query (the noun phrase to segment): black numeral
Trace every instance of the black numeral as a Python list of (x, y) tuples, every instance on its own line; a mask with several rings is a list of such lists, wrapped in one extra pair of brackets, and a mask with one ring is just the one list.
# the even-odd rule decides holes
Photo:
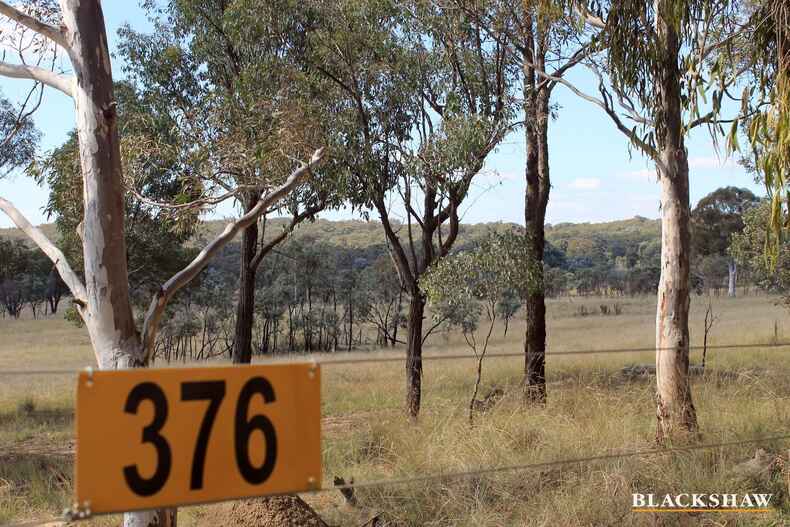
[(136, 414), (141, 402), (147, 400), (152, 402), (154, 409), (154, 417), (150, 424), (142, 430), (142, 442), (154, 444), (157, 454), (157, 464), (153, 476), (149, 478), (144, 478), (140, 475), (137, 465), (129, 465), (122, 468), (127, 483), (133, 492), (141, 496), (151, 496), (160, 490), (164, 485), (170, 473), (172, 462), (172, 456), (170, 447), (165, 438), (159, 433), (167, 420), (168, 409), (166, 396), (159, 386), (151, 382), (143, 382), (134, 387), (127, 399), (125, 406), (125, 413)]
[[(277, 442), (274, 428), (270, 420), (265, 415), (254, 415), (249, 421), (247, 415), (251, 400), (254, 395), (261, 395), (265, 403), (275, 402), (275, 394), (269, 381), (262, 377), (256, 377), (249, 380), (242, 389), (237, 403), (235, 421), (235, 450), (237, 465), (244, 479), (251, 484), (260, 484), (267, 480), (274, 469), (277, 453)], [(255, 467), (249, 459), (249, 441), (251, 434), (256, 430), (260, 430), (264, 436), (266, 448), (266, 453), (261, 467)]]
[(186, 382), (181, 384), (181, 401), (188, 401), (209, 400), (210, 402), (202, 421), (194, 451), (192, 465), (190, 485), (190, 490), (203, 489), (203, 479), (206, 454), (212, 427), (219, 408), (226, 392), (226, 385), (224, 381), (200, 381), (198, 382)]
[[(243, 387), (237, 400), (234, 429), (235, 454), (238, 469), (245, 480), (251, 484), (262, 484), (272, 475), (277, 457), (277, 437), (272, 422), (265, 415), (255, 415), (248, 419), (249, 407), (253, 397), (260, 394), (265, 404), (275, 402), (274, 390), (269, 381), (262, 377), (253, 377)], [(147, 497), (155, 494), (163, 488), (170, 474), (172, 466), (172, 453), (170, 445), (160, 433), (168, 418), (168, 401), (162, 389), (154, 382), (144, 382), (135, 386), (129, 394), (124, 409), (126, 413), (137, 414), (141, 403), (148, 400), (153, 404), (154, 414), (152, 421), (142, 431), (142, 443), (150, 443), (155, 447), (157, 456), (156, 469), (150, 479), (141, 476), (137, 465), (128, 465), (122, 468), (128, 486), (135, 494)], [(226, 394), (226, 381), (198, 381), (181, 383), (181, 401), (210, 401), (199, 429), (192, 460), (190, 490), (203, 489), (206, 456), (211, 433), (217, 414)], [(266, 451), (263, 462), (259, 467), (254, 466), (250, 458), (250, 436), (257, 430), (263, 434)]]

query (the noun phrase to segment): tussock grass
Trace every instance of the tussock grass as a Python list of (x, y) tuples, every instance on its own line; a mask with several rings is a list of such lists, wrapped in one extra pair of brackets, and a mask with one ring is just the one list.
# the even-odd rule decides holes
[[(484, 474), (468, 478), (414, 483), (358, 490), (360, 505), (371, 511), (383, 511), (399, 525), (683, 525), (706, 521), (726, 521), (741, 525), (783, 525), (781, 515), (790, 513), (786, 485), (778, 473), (771, 481), (736, 481), (729, 473), (733, 466), (754, 454), (755, 445), (543, 468), (536, 470)], [(648, 382), (628, 384), (608, 383), (595, 374), (578, 378), (580, 382), (552, 389), (547, 406), (524, 409), (519, 398), (511, 394), (469, 428), (461, 403), (433, 405), (415, 426), (405, 426), (401, 416), (383, 416), (328, 442), (325, 459), (328, 475), (352, 476), (357, 482), (439, 473), (474, 471), (479, 468), (526, 464), (620, 452), (653, 449), (654, 426), (651, 402), (652, 388)], [(754, 437), (789, 429), (790, 381), (778, 377), (769, 396), (762, 380), (732, 382), (727, 387), (711, 376), (694, 384), (705, 442), (714, 443)], [(685, 519), (631, 514), (631, 492), (725, 492), (772, 492), (780, 510), (770, 518), (712, 515), (685, 515)], [(790, 442), (759, 446), (778, 453), (786, 450)], [(329, 520), (342, 523), (348, 512), (340, 510)], [(727, 406), (727, 413), (714, 414), (717, 404)]]
[[(653, 352), (548, 357), (549, 400), (545, 406), (523, 407), (518, 388), (524, 363), (521, 358), (488, 358), (484, 363), (482, 395), (495, 386), (505, 389), (505, 397), (469, 427), (466, 411), (474, 380), (474, 362), (460, 335), (440, 333), (430, 337), (424, 354), (469, 354), (470, 360), (427, 361), (424, 366), (423, 411), (418, 423), (411, 423), (400, 410), (405, 394), (403, 362), (326, 366), (323, 371), (324, 455), (325, 481), (336, 475), (359, 482), (514, 465), (654, 448), (653, 377), (626, 378), (619, 372), (626, 365), (654, 363)], [(337, 491), (304, 496), (331, 525), (359, 525), (377, 513), (400, 526), (489, 526), (722, 525), (777, 526), (790, 524), (787, 474), (775, 473), (770, 480), (754, 481), (734, 478), (730, 468), (753, 455), (758, 445), (734, 447), (477, 475), (472, 477), (357, 489), (359, 509), (348, 508)], [(74, 377), (39, 376), (0, 378), (0, 523), (57, 514), (70, 500), (71, 457), (64, 455), (72, 435)], [(704, 441), (714, 443), (790, 430), (790, 351), (755, 348), (735, 351), (709, 350), (707, 374), (693, 378), (693, 393)], [(549, 351), (650, 347), (654, 339), (655, 299), (589, 299), (558, 299), (549, 303)], [(93, 363), (85, 332), (58, 319), (42, 321), (0, 321), (0, 368), (81, 367)], [(748, 492), (773, 492), (776, 512), (769, 514), (631, 514), (631, 492)], [(714, 327), (711, 344), (769, 342), (777, 320), (783, 340), (788, 314), (764, 296), (713, 300), (720, 323)], [(513, 320), (506, 339), (497, 327), (490, 354), (521, 350), (523, 323)], [(184, 508), (178, 520), (183, 525), (212, 525), (212, 506)], [(575, 316), (579, 304), (598, 312), (598, 305), (617, 301), (624, 311), (618, 316)], [(700, 344), (705, 300), (692, 298), (692, 344)], [(786, 456), (790, 442), (758, 446)], [(372, 351), (379, 356), (402, 356), (403, 349)], [(701, 352), (694, 351), (691, 363), (700, 363)], [(113, 524), (112, 517), (96, 524)]]

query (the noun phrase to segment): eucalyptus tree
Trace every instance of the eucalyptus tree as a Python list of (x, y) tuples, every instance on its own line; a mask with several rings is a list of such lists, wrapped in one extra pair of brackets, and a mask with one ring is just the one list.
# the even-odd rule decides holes
[[(121, 82), (114, 86), (123, 172), (125, 176), (124, 211), (124, 230), (128, 260), (130, 293), (134, 305), (141, 308), (163, 281), (184, 266), (194, 255), (194, 251), (185, 247), (184, 242), (194, 234), (198, 218), (196, 213), (175, 215), (169, 210), (151, 206), (151, 202), (177, 203), (186, 199), (195, 191), (187, 185), (183, 173), (191, 168), (174, 154), (174, 148), (146, 148), (152, 143), (173, 145), (178, 140), (169, 119), (163, 119), (156, 106), (140, 96), (130, 84)], [(49, 198), (44, 210), (49, 217), (54, 217), (59, 236), (58, 244), (78, 272), (82, 274), (83, 261), (81, 255), (83, 251), (81, 224), (84, 216), (83, 187), (77, 134), (74, 130), (63, 144), (37, 159), (28, 167), (27, 172), (41, 184), (49, 188)]]
[(335, 118), (342, 129), (343, 147), (337, 155), (347, 169), (353, 206), (379, 216), (402, 287), (410, 297), (407, 320), (406, 411), (415, 419), (420, 411), (423, 343), (432, 330), (424, 327), (425, 297), (418, 280), (429, 267), (448, 254), (456, 240), (464, 201), (469, 195), (473, 179), (481, 172), (487, 156), (513, 127), (513, 86), (509, 46), (489, 36), (475, 19), (450, 5), (418, 0), (405, 2), (346, 0), (323, 4), (316, 28), (310, 35), (310, 69), (330, 80), (343, 103)]
[[(0, 95), (0, 178), (7, 177), (17, 169), (22, 168), (33, 159), (40, 135), (31, 118), (31, 109), (28, 104), (30, 97), (37, 90), (43, 93), (43, 87), (35, 86), (29, 93), (27, 100), (17, 105)], [(30, 262), (32, 253), (22, 241), (0, 239), (0, 313), (4, 309), (11, 317), (18, 318), (23, 306), (23, 296), (19, 282)]]
[[(532, 248), (520, 234), (513, 232), (496, 233), (492, 232), (474, 249), (456, 253), (436, 263), (421, 279), (421, 285), (425, 290), (432, 307), (434, 319), (445, 319), (459, 312), (467, 314), (467, 323), (461, 326), (466, 343), (477, 359), (475, 382), (469, 405), (469, 424), (473, 424), (475, 404), (481, 381), (483, 364), (495, 324), (503, 312), (499, 305), (507, 298), (508, 292), (516, 289), (528, 294), (531, 289), (541, 289), (540, 276), (537, 271), (539, 267), (532, 253)], [(482, 311), (487, 322), (480, 331), (477, 324)]]
[[(518, 2), (492, 0), (481, 2), (470, 2), (462, 0), (448, 0), (449, 3), (474, 18), (490, 36), (513, 47), (511, 58), (521, 72), (522, 106), (526, 152), (525, 174), (524, 234), (537, 261), (544, 263), (545, 244), (545, 222), (551, 186), (549, 154), (549, 124), (559, 111), (559, 107), (551, 101), (554, 90), (558, 85), (557, 79), (561, 78), (595, 51), (594, 39), (569, 9), (570, 3), (565, 1), (526, 0)], [(545, 369), (546, 334), (545, 288), (531, 288), (525, 300), (526, 324), (524, 345), (525, 357), (523, 384), (525, 399), (543, 403), (546, 398)]]
[[(549, 125), (559, 108), (550, 101), (558, 83), (556, 79), (562, 77), (591, 53), (593, 45), (572, 17), (568, 16), (564, 2), (527, 1), (503, 4), (512, 22), (499, 27), (511, 28), (510, 40), (516, 52), (514, 56), (520, 68), (522, 76), (524, 127), (526, 150), (525, 181), (525, 235), (536, 260), (542, 264), (538, 272), (542, 278), (545, 248), (545, 223), (551, 185), (549, 154)], [(525, 360), (523, 385), (526, 399), (541, 402), (546, 400), (545, 356), (546, 348), (546, 319), (545, 292), (544, 288), (531, 288), (525, 299), (526, 325), (524, 346)], [(552, 79), (541, 76), (537, 72), (548, 72)]]
[(750, 277), (758, 287), (767, 292), (781, 295), (782, 302), (786, 308), (790, 308), (790, 240), (785, 236), (774, 250), (773, 258), (766, 258), (765, 247), (765, 237), (766, 227), (769, 223), (772, 212), (772, 204), (770, 199), (765, 199), (755, 206), (749, 208), (743, 216), (743, 229), (732, 236), (729, 252), (736, 260), (742, 268), (747, 269)]
[[(790, 220), (788, 193), (790, 189), (790, 7), (785, 0), (755, 0), (749, 4), (754, 10), (754, 18), (759, 21), (741, 49), (741, 58), (751, 66), (750, 71), (755, 78), (756, 89), (761, 96), (756, 103), (749, 99), (744, 100), (749, 118), (742, 121), (750, 146), (749, 163), (763, 181), (771, 199), (771, 214), (767, 217), (769, 229), (766, 236), (768, 255), (776, 266)], [(737, 141), (731, 148), (738, 149)], [(766, 99), (768, 104), (760, 105)], [(733, 132), (732, 139), (737, 137)]]
[[(261, 214), (273, 207), (299, 185), (322, 159), (324, 153), (320, 149), (283, 180), (274, 181), (248, 213), (231, 223), (186, 266), (161, 285), (151, 302), (141, 329), (135, 323), (129, 292), (126, 247), (124, 232), (124, 185), (112, 70), (103, 15), (99, 0), (61, 0), (58, 8), (53, 2), (43, 1), (33, 5), (42, 9), (20, 10), (0, 0), (0, 13), (11, 28), (8, 33), (18, 35), (31, 31), (43, 44), (34, 50), (48, 57), (53, 50), (68, 57), (73, 73), (62, 72), (32, 64), (22, 54), (19, 63), (0, 61), (0, 76), (31, 80), (60, 91), (74, 100), (83, 188), (83, 217), (80, 231), (83, 244), (84, 280), (76, 273), (65, 255), (8, 200), (0, 196), (0, 208), (52, 261), (72, 294), (74, 304), (87, 329), (98, 365), (103, 369), (142, 367), (147, 366), (153, 352), (159, 322), (170, 299), (200, 273), (214, 255), (240, 231), (256, 221)], [(128, 526), (171, 526), (175, 521), (175, 511), (153, 510), (125, 514), (123, 523)]]
[(715, 137), (721, 134), (725, 120), (721, 114), (732, 106), (725, 103), (735, 85), (744, 80), (741, 64), (731, 59), (732, 51), (748, 38), (757, 20), (734, 0), (657, 0), (651, 2), (593, 0), (576, 5), (576, 15), (594, 30), (601, 55), (593, 55), (585, 63), (598, 78), (599, 97), (586, 94), (567, 80), (542, 72), (544, 78), (557, 80), (581, 97), (601, 107), (630, 144), (654, 162), (661, 187), (662, 236), (661, 265), (656, 319), (657, 411), (657, 440), (696, 433), (698, 426), (688, 375), (689, 351), (689, 303), (690, 231), (689, 166), (685, 138), (694, 129), (706, 125)]
[[(293, 156), (305, 156), (330, 136), (331, 109), (316, 103), (328, 104), (328, 99), (317, 97), (321, 90), (320, 82), (302, 73), (297, 66), (311, 17), (310, 4), (284, 0), (266, 2), (210, 0), (172, 0), (160, 6), (153, 2), (146, 3), (155, 25), (154, 32), (143, 34), (126, 27), (122, 32), (121, 52), (127, 59), (127, 73), (149, 97), (159, 99), (162, 111), (167, 113), (181, 132), (181, 150), (197, 165), (190, 176), (192, 186), (213, 197), (191, 202), (199, 206), (214, 205), (225, 199), (235, 199), (245, 214), (254, 208), (275, 175), (293, 164)], [(256, 273), (265, 256), (302, 222), (313, 218), (321, 210), (339, 203), (338, 186), (324, 173), (264, 214), (287, 213), (292, 220), (281, 233), (265, 241), (258, 222), (250, 224), (242, 233), (233, 359), (237, 364), (251, 361), (254, 318)]]
[(697, 256), (704, 257), (719, 257), (725, 259), (728, 273), (728, 296), (736, 297), (737, 267), (737, 261), (727, 253), (733, 235), (742, 231), (744, 227), (744, 213), (759, 203), (759, 199), (748, 189), (733, 187), (723, 187), (712, 192), (701, 199), (691, 213), (693, 249)]
[[(31, 117), (37, 105), (29, 100), (35, 94), (32, 90), (22, 104), (16, 105), (0, 95), (0, 178), (9, 175), (12, 171), (23, 167), (33, 159), (40, 136), (40, 132), (35, 127)], [(43, 87), (39, 86), (32, 89), (42, 93)]]

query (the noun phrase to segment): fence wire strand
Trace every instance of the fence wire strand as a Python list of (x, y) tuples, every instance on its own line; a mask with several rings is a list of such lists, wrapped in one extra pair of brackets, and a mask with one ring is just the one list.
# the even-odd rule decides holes
[[(790, 439), (790, 434), (735, 441), (623, 452), (533, 463), (479, 468), (474, 470), (428, 474), (416, 476), (358, 482), (339, 485), (322, 485), (322, 487), (304, 493), (320, 493), (334, 491), (405, 485), (423, 482), (462, 479), (482, 475), (506, 472), (535, 470), (550, 467), (582, 464), (616, 459), (651, 456), (676, 452), (684, 452), (784, 440)], [(330, 366), (373, 363), (386, 363), (406, 361), (406, 356), (332, 358), (322, 360), (316, 359), (314, 355), (288, 356), (285, 360), (271, 359), (253, 363), (253, 365), (269, 365), (286, 364), (303, 360), (312, 361), (322, 366)], [(546, 352), (546, 356), (560, 357), (565, 356), (656, 352), (674, 350), (674, 348), (638, 347), (625, 347), (606, 349), (585, 349), (551, 352)], [(790, 348), (790, 342), (771, 342), (754, 344), (723, 344), (703, 346), (699, 345), (689, 346), (689, 351), (704, 350), (733, 351), (743, 349), (767, 349)], [(84, 370), (69, 368), (50, 368), (46, 369), (0, 369), (0, 376), (69, 375), (75, 375)], [(413, 358), (418, 362), (471, 359), (475, 355), (467, 354), (438, 354)], [(10, 524), (5, 527), (37, 527), (65, 521), (64, 517), (52, 517), (48, 519), (42, 519)], [(489, 353), (486, 358), (507, 358), (524, 357), (524, 351), (519, 352)]]
[[(335, 491), (405, 485), (431, 481), (454, 480), (483, 475), (506, 472), (525, 471), (550, 467), (585, 464), (601, 461), (638, 457), (645, 457), (657, 455), (728, 447), (785, 440), (790, 440), (790, 434), (779, 435), (724, 442), (700, 444), (694, 444), (662, 448), (605, 454), (560, 460), (556, 460), (534, 463), (489, 467), (465, 471), (437, 473), (400, 478), (393, 478), (367, 481), (337, 485), (324, 485), (320, 488), (298, 493), (301, 494), (314, 494)], [(64, 517), (51, 517), (53, 518), (10, 524), (5, 527), (37, 527), (58, 522), (65, 522)]]
[[(270, 359), (251, 363), (255, 366), (286, 364), (296, 362), (310, 361), (322, 366), (329, 366), (372, 363), (402, 362), (408, 358), (404, 355), (381, 357), (364, 357), (317, 359), (315, 355), (308, 355), (284, 354), (281, 359)], [(625, 347), (606, 349), (586, 349), (550, 352), (544, 353), (548, 357), (556, 357), (586, 355), (636, 353), (671, 351), (677, 349), (673, 347), (658, 348), (654, 347)], [(700, 345), (688, 346), (689, 351), (707, 350), (730, 351), (742, 349), (767, 349), (790, 348), (790, 342), (773, 342), (753, 344), (721, 344), (704, 346)], [(0, 369), (0, 376), (26, 375), (76, 375), (85, 369), (63, 368), (52, 368), (48, 369)], [(474, 354), (439, 354), (416, 357), (412, 360), (418, 362), (469, 359), (475, 359)], [(516, 352), (494, 353), (487, 353), (485, 358), (504, 358), (525, 357), (523, 350)], [(231, 366), (221, 363), (209, 363), (210, 366)], [(195, 363), (190, 363), (187, 367), (204, 367)], [(377, 352), (355, 352), (373, 354)]]
[(790, 439), (790, 434), (776, 436), (755, 438), (745, 440), (695, 445), (689, 445), (674, 447), (596, 455), (578, 458), (524, 464), (489, 467), (465, 471), (430, 474), (403, 478), (376, 480), (358, 483), (338, 485), (330, 487), (323, 487), (315, 492), (323, 492), (333, 490), (401, 485), (428, 481), (458, 479), (488, 474), (513, 471), (522, 471), (557, 466), (592, 463), (597, 461), (636, 457), (641, 457), (680, 452), (728, 447)]

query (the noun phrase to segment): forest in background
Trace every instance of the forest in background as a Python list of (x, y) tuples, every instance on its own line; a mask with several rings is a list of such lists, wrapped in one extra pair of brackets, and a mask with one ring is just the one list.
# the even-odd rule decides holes
[[(288, 218), (268, 218), (260, 223), (261, 246), (287, 232), (288, 238), (275, 248), (257, 275), (253, 349), (254, 355), (295, 351), (345, 351), (403, 344), (409, 298), (400, 285), (379, 222), (360, 220), (333, 221), (322, 219), (307, 222), (290, 232)], [(660, 275), (660, 221), (637, 216), (631, 219), (598, 223), (563, 223), (546, 226), (546, 249), (544, 263), (544, 286), (547, 297), (576, 296), (620, 297), (655, 294)], [(742, 295), (754, 288), (773, 293), (786, 292), (784, 282), (769, 279), (772, 275), (760, 260), (761, 232), (748, 232), (762, 225), (760, 200), (748, 191), (727, 186), (708, 195), (694, 210), (692, 282), (696, 295), (735, 295), (735, 284)], [(166, 360), (204, 359), (233, 353), (235, 308), (238, 297), (238, 262), (241, 250), (239, 242), (227, 244), (195, 282), (185, 289), (185, 295), (170, 306), (157, 343), (157, 357)], [(16, 229), (0, 230), (0, 251), (4, 256), (0, 271), (0, 296), (2, 316), (16, 318), (28, 307), (34, 318), (55, 313), (65, 289), (47, 259)], [(147, 248), (129, 259), (138, 262), (130, 279), (133, 297), (141, 299), (136, 308), (141, 311), (159, 272), (193, 255), (196, 247), (219, 235), (227, 222), (220, 219), (202, 222), (191, 237), (177, 244), (134, 245)], [(523, 225), (494, 222), (461, 225), (453, 254), (473, 253), (494, 233), (523, 232)], [(468, 331), (477, 327), (481, 315), (467, 306), (433, 317), (436, 329)], [(496, 304), (497, 315), (506, 325), (524, 306), (523, 292), (512, 290), (501, 294)], [(615, 302), (596, 311), (581, 310), (578, 315), (620, 315), (621, 305)], [(56, 226), (49, 224), (41, 227), (58, 239)], [(731, 266), (737, 259), (741, 264), (735, 279)], [(74, 314), (67, 308), (64, 316), (76, 321)], [(401, 233), (406, 227), (395, 222), (396, 231)], [(713, 217), (708, 216), (711, 203), (715, 204)]]

